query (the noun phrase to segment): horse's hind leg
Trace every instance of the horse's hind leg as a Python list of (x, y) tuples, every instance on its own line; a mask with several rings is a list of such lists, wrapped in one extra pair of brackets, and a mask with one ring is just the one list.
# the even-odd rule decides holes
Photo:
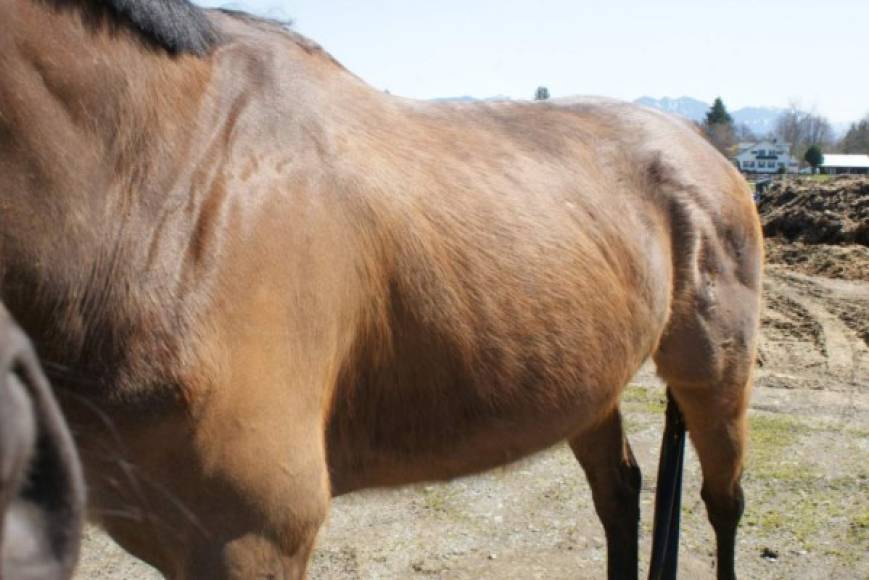
[(735, 540), (737, 527), (745, 505), (740, 481), (742, 473), (746, 438), (746, 419), (747, 395), (745, 385), (719, 385), (728, 394), (706, 393), (671, 385), (676, 400), (685, 417), (687, 428), (700, 460), (703, 479), (701, 495), (706, 505), (708, 518), (715, 532), (717, 547), (717, 577), (722, 580), (735, 579)]
[(620, 413), (615, 409), (611, 414), (593, 428), (570, 440), (570, 446), (585, 472), (592, 491), (595, 508), (604, 527), (607, 541), (608, 565), (608, 579), (636, 579), (638, 572), (638, 546), (639, 500), (641, 481), (641, 474), (623, 430)]
[(677, 313), (654, 357), (660, 374), (667, 383), (685, 418), (686, 425), (700, 460), (703, 478), (701, 495), (706, 505), (708, 517), (714, 529), (717, 543), (718, 579), (734, 579), (734, 553), (736, 529), (742, 514), (744, 503), (740, 481), (742, 473), (746, 439), (746, 420), (758, 309), (757, 291), (734, 284), (729, 286), (720, 283), (715, 305)]

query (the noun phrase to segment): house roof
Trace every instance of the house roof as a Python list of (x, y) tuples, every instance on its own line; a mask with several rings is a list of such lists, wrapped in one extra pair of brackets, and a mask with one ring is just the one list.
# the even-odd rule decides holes
[(791, 151), (789, 143), (775, 139), (763, 139), (763, 140), (744, 142), (739, 142), (736, 146), (737, 151), (741, 153), (748, 149), (765, 148), (770, 148), (783, 149), (787, 152)]
[(869, 168), (869, 155), (861, 154), (824, 154), (823, 162), (820, 167), (853, 168)]

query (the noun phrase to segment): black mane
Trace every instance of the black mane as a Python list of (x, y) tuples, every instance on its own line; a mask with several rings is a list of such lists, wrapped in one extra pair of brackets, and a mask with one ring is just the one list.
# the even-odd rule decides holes
[(147, 38), (174, 54), (189, 53), (202, 56), (208, 53), (218, 40), (218, 34), (204, 11), (187, 0), (98, 0), (105, 4), (116, 17), (125, 21)]

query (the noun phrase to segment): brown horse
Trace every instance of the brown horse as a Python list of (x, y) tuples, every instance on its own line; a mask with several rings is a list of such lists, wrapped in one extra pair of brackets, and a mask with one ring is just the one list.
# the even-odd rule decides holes
[(40, 368), (28, 339), (12, 320), (4, 306), (0, 303), (0, 578), (7, 580), (62, 580), (70, 577), (77, 559), (83, 514), (84, 490), (81, 469), (69, 432)]
[(434, 104), (393, 97), (368, 87), (313, 43), (280, 26), (238, 14), (201, 11), (179, 0), (0, 0), (0, 287), (4, 301), (36, 341), (55, 382), (77, 396), (61, 399), (81, 447), (94, 515), (119, 543), (172, 578), (301, 577), (331, 496), (367, 487), (452, 478), (502, 464), (567, 439), (586, 473), (608, 542), (610, 577), (636, 577), (640, 474), (622, 428), (618, 405), (623, 387), (644, 360), (652, 356), (684, 414), (702, 465), (703, 495), (718, 542), (719, 578), (734, 577), (734, 538), (743, 503), (740, 485), (745, 439), (745, 418), (759, 307), (762, 238), (749, 192), (737, 171), (688, 125), (663, 114), (611, 101)]

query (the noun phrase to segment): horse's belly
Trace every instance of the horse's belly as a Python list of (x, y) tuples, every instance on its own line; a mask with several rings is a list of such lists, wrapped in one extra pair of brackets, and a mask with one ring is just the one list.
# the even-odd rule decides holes
[(393, 382), (364, 385), (352, 394), (346, 404), (337, 403), (327, 433), (328, 458), (334, 493), (339, 494), (365, 487), (398, 485), (420, 481), (446, 479), (477, 472), (508, 463), (581, 433), (614, 408), (621, 389), (642, 361), (639, 356), (612, 360), (592, 370), (578, 362), (574, 368), (525, 369), (525, 374), (512, 368), (514, 383), (494, 373), (490, 384), (482, 384), (473, 376), (457, 377), (439, 376), (435, 369), (422, 370), (414, 383)]
[(564, 421), (557, 424), (549, 418), (540, 417), (540, 422), (532, 427), (521, 425), (510, 428), (494, 426), (479, 429), (473, 436), (451, 441), (445, 438), (442, 446), (429, 446), (417, 450), (399, 445), (393, 448), (380, 446), (376, 449), (361, 444), (367, 439), (364, 435), (356, 441), (354, 456), (330, 453), (329, 465), (333, 494), (337, 496), (355, 490), (373, 487), (394, 486), (423, 481), (444, 480), (475, 473), (506, 464), (552, 445), (568, 437), (573, 426), (572, 421)]

